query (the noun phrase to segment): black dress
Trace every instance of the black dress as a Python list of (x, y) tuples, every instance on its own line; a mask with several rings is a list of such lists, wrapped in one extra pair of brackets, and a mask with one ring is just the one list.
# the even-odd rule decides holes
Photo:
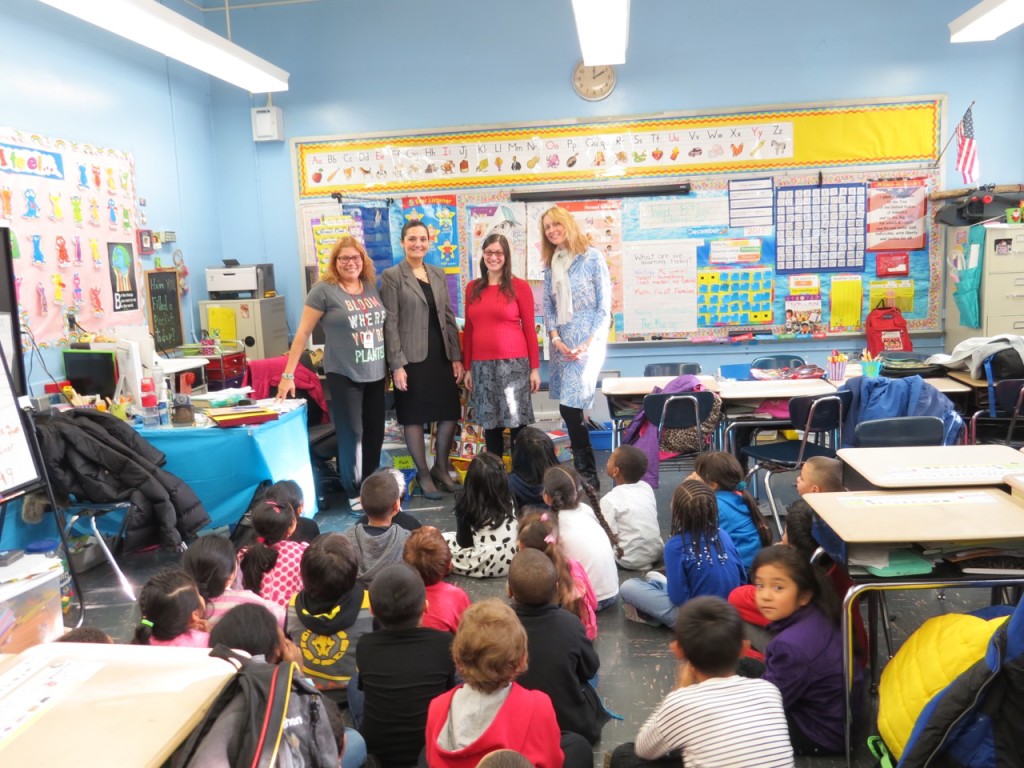
[(429, 284), (417, 280), (427, 302), (429, 311), (428, 336), (428, 349), (426, 359), (417, 363), (408, 363), (405, 367), (408, 384), (407, 392), (395, 390), (395, 404), (398, 422), (403, 425), (425, 424), (441, 421), (458, 421), (461, 415), (458, 387), (453, 374), (452, 363), (448, 360), (434, 296)]

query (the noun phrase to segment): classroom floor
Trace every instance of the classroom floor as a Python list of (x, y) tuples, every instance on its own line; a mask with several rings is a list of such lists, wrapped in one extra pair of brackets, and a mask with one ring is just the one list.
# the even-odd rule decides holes
[[(622, 742), (632, 740), (646, 718), (674, 683), (674, 664), (668, 648), (670, 632), (625, 620), (619, 605), (599, 614), (599, 634), (596, 644), (602, 663), (599, 689), (611, 710), (624, 716), (622, 720), (611, 720), (604, 728), (602, 741), (595, 746), (595, 766), (604, 766), (604, 754)], [(982, 590), (946, 591), (944, 597), (929, 591), (888, 594), (888, 607), (896, 646), (927, 618), (947, 612), (970, 610), (984, 605), (989, 594)], [(120, 589), (111, 571), (104, 563), (81, 576), (89, 604), (86, 623), (104, 629), (118, 641), (129, 642), (138, 616), (134, 606)], [(122, 556), (120, 563), (136, 590), (154, 573), (177, 562), (177, 556), (164, 552), (152, 551)], [(455, 528), (452, 516), (453, 497), (446, 495), (442, 502), (430, 502), (418, 496), (406, 502), (405, 508), (423, 522), (447, 531)], [(661, 486), (656, 492), (663, 535), (668, 533), (671, 492), (686, 475), (681, 471), (663, 471)], [(473, 600), (506, 596), (505, 580), (476, 580), (454, 576), (453, 581), (465, 589)], [(353, 523), (344, 500), (338, 500), (316, 517), (322, 531), (346, 531)], [(846, 763), (842, 757), (825, 758), (797, 758), (797, 766), (804, 768), (838, 768)], [(875, 764), (860, 739), (853, 766), (869, 766)], [(604, 468), (608, 454), (598, 452), (598, 467)], [(621, 580), (638, 575), (634, 572), (620, 571)], [(611, 486), (602, 471), (602, 486), (606, 490)]]

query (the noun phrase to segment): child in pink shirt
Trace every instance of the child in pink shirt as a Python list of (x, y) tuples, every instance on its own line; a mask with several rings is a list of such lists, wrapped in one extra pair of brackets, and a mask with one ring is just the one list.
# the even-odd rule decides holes
[(239, 553), (243, 586), (270, 601), (282, 606), (287, 605), (290, 599), (303, 588), (300, 566), (302, 555), (308, 546), (308, 542), (296, 542), (289, 539), (297, 525), (295, 513), (290, 506), (265, 500), (258, 503), (252, 514), (252, 525), (257, 537), (256, 542)]
[(138, 601), (141, 617), (134, 634), (133, 644), (161, 646), (208, 647), (209, 628), (205, 619), (205, 605), (191, 576), (179, 569), (167, 569), (150, 578), (142, 589)]

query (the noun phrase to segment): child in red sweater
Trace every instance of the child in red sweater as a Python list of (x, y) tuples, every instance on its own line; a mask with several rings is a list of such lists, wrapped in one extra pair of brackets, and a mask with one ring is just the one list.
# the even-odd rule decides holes
[(512, 609), (496, 598), (471, 605), (465, 612), (453, 642), (452, 652), (456, 668), (466, 683), (435, 698), (430, 705), (427, 719), (425, 752), (426, 764), (433, 768), (474, 768), (485, 755), (500, 749), (511, 749), (523, 755), (537, 768), (573, 768), (577, 765), (592, 765), (592, 752), (584, 740), (574, 734), (568, 735), (583, 742), (582, 761), (566, 759), (561, 744), (562, 738), (551, 701), (546, 693), (524, 689), (512, 680), (527, 668), (527, 640), (525, 631)]
[(422, 617), (421, 626), (453, 633), (457, 630), (463, 613), (472, 602), (464, 589), (443, 580), (452, 572), (452, 555), (447, 542), (436, 527), (424, 526), (412, 532), (404, 547), (403, 555), (404, 561), (419, 573), (425, 585), (427, 605)]

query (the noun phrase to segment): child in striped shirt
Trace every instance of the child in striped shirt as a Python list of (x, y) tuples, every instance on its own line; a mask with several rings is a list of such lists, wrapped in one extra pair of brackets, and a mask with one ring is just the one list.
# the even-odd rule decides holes
[(740, 677), (736, 673), (736, 667), (746, 642), (743, 638), (743, 624), (736, 610), (722, 599), (711, 595), (688, 600), (678, 611), (674, 639), (669, 645), (679, 662), (676, 689), (669, 693), (643, 726), (635, 743), (622, 744), (612, 753), (611, 768), (630, 768), (644, 765), (729, 768), (793, 768), (794, 759), (780, 693), (775, 686), (763, 680)]

